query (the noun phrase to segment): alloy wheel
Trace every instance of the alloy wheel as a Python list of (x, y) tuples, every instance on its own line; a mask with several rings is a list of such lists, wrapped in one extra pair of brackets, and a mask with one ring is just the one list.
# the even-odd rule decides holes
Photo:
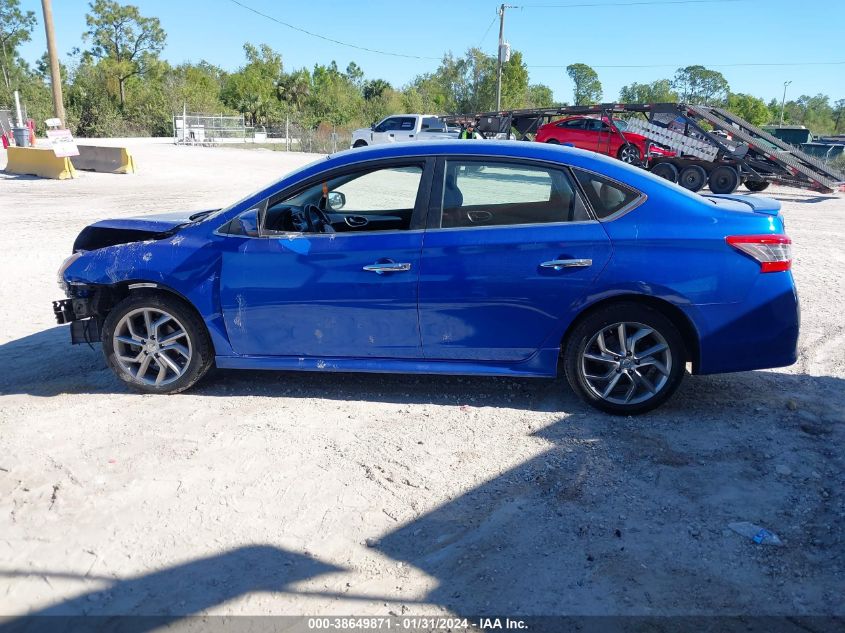
[(174, 382), (186, 373), (192, 357), (192, 342), (183, 325), (172, 315), (162, 310), (154, 308), (141, 308), (130, 311), (122, 317), (115, 328), (112, 341), (116, 359), (122, 369), (140, 383), (159, 387)]
[(653, 328), (636, 322), (620, 322), (604, 327), (594, 334), (585, 347), (580, 360), (580, 370), (585, 383), (594, 394), (603, 400), (612, 404), (627, 405), (642, 403), (658, 394), (668, 382), (672, 369), (672, 354), (666, 339)]
[(626, 145), (620, 150), (619, 157), (623, 162), (630, 164), (635, 164), (639, 162), (639, 151), (635, 147), (630, 145)]

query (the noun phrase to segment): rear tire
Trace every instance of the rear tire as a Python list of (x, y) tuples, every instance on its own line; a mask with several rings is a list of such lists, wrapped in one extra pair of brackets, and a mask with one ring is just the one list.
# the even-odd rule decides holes
[(671, 163), (659, 163), (650, 170), (653, 174), (674, 183), (677, 183), (679, 178), (679, 172), (676, 166)]
[(145, 293), (131, 295), (116, 305), (105, 319), (101, 336), (103, 351), (108, 365), (123, 382), (136, 391), (154, 394), (174, 394), (190, 388), (203, 377), (213, 364), (214, 350), (205, 325), (199, 315), (185, 302), (171, 295)]
[(756, 192), (760, 192), (768, 188), (771, 182), (767, 181), (745, 181), (745, 186), (749, 191)]
[(691, 191), (697, 192), (703, 188), (707, 181), (707, 173), (700, 165), (689, 165), (681, 170), (679, 177), (678, 184)]
[(640, 150), (635, 145), (629, 144), (624, 145), (618, 150), (617, 157), (621, 161), (631, 165), (640, 165), (642, 157)]
[(715, 194), (731, 194), (737, 189), (740, 183), (740, 176), (735, 168), (725, 165), (721, 165), (713, 170), (710, 175), (709, 182), (710, 191)]
[(547, 140), (546, 143), (555, 145), (559, 145), (560, 143), (557, 139), (551, 138)]
[(358, 148), (367, 146), (368, 144), (366, 141), (362, 140), (358, 140), (353, 144), (353, 148)]
[[(682, 381), (685, 369), (686, 353), (683, 339), (671, 320), (654, 308), (639, 303), (623, 302), (600, 308), (579, 322), (568, 336), (564, 348), (564, 366), (567, 379), (575, 393), (591, 406), (613, 415), (637, 415), (654, 409), (670, 398)], [(623, 337), (625, 341), (624, 347), (620, 341)]]

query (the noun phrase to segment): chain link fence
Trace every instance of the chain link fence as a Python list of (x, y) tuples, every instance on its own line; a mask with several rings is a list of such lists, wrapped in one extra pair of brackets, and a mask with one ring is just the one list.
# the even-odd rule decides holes
[(351, 145), (352, 129), (324, 124), (315, 127), (292, 118), (268, 126), (260, 125), (256, 126), (246, 125), (244, 115), (184, 114), (173, 115), (172, 127), (174, 144), (209, 146), (252, 144), (265, 146), (270, 145), (275, 150), (326, 154), (348, 149)]

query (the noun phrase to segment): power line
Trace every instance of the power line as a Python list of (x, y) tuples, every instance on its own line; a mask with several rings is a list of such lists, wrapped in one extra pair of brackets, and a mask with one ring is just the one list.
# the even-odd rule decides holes
[[(810, 66), (837, 65), (844, 65), (845, 61), (836, 61), (832, 62), (795, 62), (773, 63), (762, 62), (756, 63), (707, 64), (706, 67), (710, 68), (729, 67), (784, 67), (791, 66), (795, 67)], [(599, 69), (625, 69), (648, 68), (671, 68), (682, 67), (682, 65), (676, 64), (647, 64), (643, 65), (591, 65), (592, 68)], [(551, 68), (558, 69), (567, 67), (567, 65), (527, 65), (528, 68)]]
[(494, 16), (484, 33), (484, 34), (479, 42), (478, 47), (480, 48), (496, 20), (498, 16)]
[(440, 57), (423, 56), (386, 51), (370, 48), (338, 40), (315, 33), (281, 20), (270, 15), (264, 13), (237, 0), (229, 0), (234, 4), (255, 14), (296, 31), (339, 45), (367, 52), (395, 57), (425, 60), (440, 60)]
[(558, 4), (536, 4), (520, 5), (519, 8), (569, 8), (602, 7), (637, 6), (648, 5), (677, 5), (715, 3), (728, 3), (745, 2), (749, 0), (638, 0), (631, 2), (622, 2), (602, 3), (598, 2), (582, 3)]

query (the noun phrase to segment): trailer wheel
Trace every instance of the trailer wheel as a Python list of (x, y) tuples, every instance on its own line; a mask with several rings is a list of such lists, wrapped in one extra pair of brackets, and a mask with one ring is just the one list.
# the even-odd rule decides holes
[(677, 183), (679, 178), (679, 172), (676, 166), (671, 163), (665, 162), (656, 164), (650, 171), (655, 175), (670, 181), (670, 182)]
[(689, 165), (681, 170), (678, 182), (681, 185), (691, 191), (696, 192), (703, 188), (703, 187), (707, 181), (707, 173), (700, 165)]
[(717, 194), (729, 194), (734, 192), (738, 187), (740, 183), (740, 176), (735, 168), (725, 165), (721, 165), (713, 170), (710, 175), (709, 186), (712, 193)]
[(635, 165), (639, 165), (641, 161), (641, 154), (639, 149), (635, 145), (629, 144), (625, 144), (619, 150), (617, 156), (620, 160), (628, 164)]
[(364, 147), (368, 145), (366, 141), (358, 139), (354, 144), (353, 147), (354, 148)]
[(759, 192), (765, 190), (771, 184), (767, 181), (753, 181), (749, 180), (744, 183), (746, 187), (749, 191), (755, 192)]

